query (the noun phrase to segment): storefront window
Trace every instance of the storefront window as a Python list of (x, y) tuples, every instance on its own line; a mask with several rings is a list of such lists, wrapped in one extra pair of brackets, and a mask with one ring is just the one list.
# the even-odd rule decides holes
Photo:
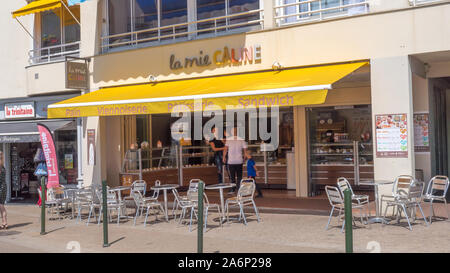
[[(291, 6), (284, 8), (283, 12), (287, 15), (292, 14), (302, 13), (301, 15), (297, 16), (288, 17), (283, 20), (287, 23), (291, 23), (300, 20), (312, 20), (319, 19), (319, 17), (325, 18), (334, 16), (338, 15), (342, 15), (346, 14), (351, 15), (362, 13), (366, 11), (366, 7), (364, 5), (360, 5), (347, 8), (341, 8), (339, 7), (351, 4), (356, 4), (361, 3), (366, 1), (364, 0), (323, 0), (311, 2), (310, 0), (284, 0), (283, 4), (299, 3), (306, 2), (297, 6)], [(325, 11), (317, 12), (313, 11), (325, 10), (323, 9), (330, 9)]]
[[(140, 30), (156, 28), (158, 27), (158, 13), (157, 9), (158, 5), (157, 0), (134, 0), (134, 17), (135, 15), (134, 21), (135, 27), (134, 27), (136, 31)], [(137, 37), (139, 39), (143, 39), (157, 36), (158, 34), (158, 30), (143, 33), (139, 33)]]
[[(41, 17), (41, 47), (47, 47), (61, 44), (61, 25), (60, 21), (59, 10), (55, 12), (51, 11), (42, 12)], [(43, 51), (43, 55), (47, 55), (47, 53)], [(61, 50), (56, 48), (55, 50)]]
[[(185, 128), (191, 133), (191, 137), (177, 141), (172, 137), (171, 126), (179, 119), (168, 114), (153, 114), (155, 115), (136, 116), (135, 122), (138, 145), (127, 151), (124, 160), (121, 180), (130, 175), (136, 175), (139, 167), (139, 151), (141, 155), (142, 176), (152, 181), (164, 173), (164, 180), (170, 179), (170, 183), (179, 183), (179, 179), (183, 179), (184, 183), (188, 183), (191, 178), (201, 178), (207, 183), (217, 183), (217, 168), (215, 167), (214, 154), (207, 138), (195, 139), (194, 128), (194, 115), (191, 116), (191, 121)], [(229, 136), (233, 127), (245, 129), (245, 139), (248, 144), (248, 150), (252, 151), (253, 158), (260, 170), (257, 183), (271, 184), (281, 188), (287, 188), (287, 166), (294, 161), (287, 158), (293, 153), (294, 141), (294, 119), (292, 107), (284, 107), (279, 109), (278, 115), (269, 111), (267, 115), (254, 118), (248, 112), (243, 115), (244, 120), (236, 120), (232, 123), (226, 121), (226, 114), (223, 115), (223, 131), (227, 132), (224, 137)], [(265, 127), (268, 133), (277, 132), (276, 139), (261, 138), (261, 126)], [(204, 116), (202, 123), (203, 127), (211, 119)], [(278, 128), (273, 128), (273, 124), (278, 124)], [(136, 177), (127, 179), (133, 181)], [(249, 132), (254, 129), (258, 132)], [(253, 127), (249, 124), (257, 124)], [(250, 138), (256, 135), (256, 139)], [(244, 168), (244, 178), (246, 173)], [(225, 182), (229, 178), (225, 177)]]
[[(187, 22), (187, 0), (165, 0), (161, 2), (161, 27), (166, 26), (180, 24)], [(173, 28), (163, 29), (162, 28), (161, 35), (168, 35), (176, 33), (180, 33), (187, 32), (188, 28), (186, 24), (181, 26), (177, 26)], [(176, 38), (185, 37), (185, 35), (179, 35), (181, 36), (176, 36)]]
[[(197, 19), (200, 20), (218, 17), (225, 16), (226, 14), (226, 5), (225, 0), (217, 0), (213, 1), (209, 0), (197, 0)], [(213, 28), (216, 26), (224, 26), (227, 20), (223, 19), (218, 19), (216, 23), (213, 21), (202, 22), (197, 24), (197, 29), (199, 30)], [(208, 33), (212, 33), (215, 31), (200, 31), (199, 35)], [(219, 30), (224, 32), (224, 29)]]
[[(258, 10), (259, 8), (259, 0), (229, 0), (229, 13), (230, 15), (240, 13), (242, 13), (254, 10)], [(229, 23), (230, 25), (257, 20), (261, 18), (260, 17), (259, 13), (253, 13), (255, 14), (251, 14), (234, 17), (230, 18)], [(258, 24), (257, 22), (256, 25)]]
[(58, 157), (58, 163), (60, 171), (60, 184), (77, 184), (77, 146), (77, 135), (75, 126), (75, 122), (73, 122), (65, 127), (57, 130), (54, 132), (55, 142), (56, 149)]
[(360, 106), (344, 106), (311, 108), (308, 112), (309, 120), (309, 141), (311, 189), (313, 194), (317, 194), (322, 190), (325, 185), (335, 185), (337, 177), (345, 177), (353, 185), (358, 186), (359, 181), (365, 179), (373, 179), (373, 146), (372, 123), (371, 109), (369, 105), (362, 105)]
[[(109, 34), (111, 35), (132, 32), (131, 19), (131, 0), (109, 0), (108, 4), (109, 14)], [(131, 35), (129, 36), (121, 36), (117, 38), (113, 38), (108, 42), (112, 44), (125, 41), (131, 41)]]

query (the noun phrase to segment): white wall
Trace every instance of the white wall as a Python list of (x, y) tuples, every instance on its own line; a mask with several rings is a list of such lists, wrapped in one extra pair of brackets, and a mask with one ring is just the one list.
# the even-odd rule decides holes
[[(400, 175), (415, 175), (414, 166), (414, 156), (413, 121), (412, 117), (413, 113), (412, 78), (408, 56), (392, 57), (371, 59), (371, 83), (373, 132), (376, 133), (375, 122), (375, 115), (380, 114), (407, 114), (408, 130), (408, 158), (380, 158), (374, 155), (374, 162), (375, 180), (391, 180)], [(392, 185), (384, 185), (379, 188), (381, 194), (391, 194)], [(374, 154), (376, 154), (376, 145), (374, 145)]]
[[(1, 46), (0, 55), (1, 64), (0, 69), (0, 99), (4, 98), (23, 97), (27, 95), (26, 88), (26, 77), (25, 68), (28, 64), (28, 51), (32, 48), (33, 40), (25, 31), (16, 20), (12, 18), (11, 12), (16, 10), (26, 5), (28, 3), (24, 0), (16, 0), (12, 1), (2, 1), (2, 6), (0, 10), (0, 24), (1, 28), (0, 43)], [(28, 16), (18, 17), (18, 18), (27, 29), (33, 34), (34, 15), (26, 15)]]
[[(419, 76), (412, 74), (413, 103), (414, 113), (429, 112), (429, 101), (428, 84), (428, 80)], [(430, 152), (423, 152), (419, 153), (415, 153), (415, 169), (422, 169), (424, 173), (424, 181), (427, 182), (431, 177), (431, 156)]]

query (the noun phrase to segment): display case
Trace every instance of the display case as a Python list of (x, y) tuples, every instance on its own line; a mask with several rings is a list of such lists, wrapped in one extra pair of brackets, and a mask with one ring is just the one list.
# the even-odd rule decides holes
[(364, 143), (357, 141), (352, 142), (334, 143), (312, 143), (310, 149), (310, 185), (313, 191), (321, 190), (326, 185), (336, 185), (337, 178), (344, 177), (353, 185), (358, 186), (360, 180), (374, 179), (373, 158), (373, 143)]
[[(287, 170), (289, 162), (286, 161), (286, 155), (288, 151), (292, 151), (292, 146), (280, 146), (275, 149), (268, 144), (248, 144), (248, 150), (251, 151), (253, 160), (255, 161), (258, 174), (256, 178), (256, 183), (261, 184), (265, 188), (286, 188), (288, 180)], [(243, 173), (243, 177), (247, 177), (247, 171), (246, 164), (244, 164)], [(225, 181), (228, 182), (229, 178), (225, 176)]]
[(217, 183), (217, 172), (216, 168), (212, 163), (213, 153), (208, 146), (189, 146), (173, 145), (168, 147), (128, 150), (125, 155), (120, 176), (121, 185), (130, 185), (136, 180), (141, 179), (152, 185), (156, 180), (160, 180), (162, 184), (179, 184), (181, 187), (188, 186), (191, 179), (198, 178), (202, 179), (207, 184), (212, 184)]

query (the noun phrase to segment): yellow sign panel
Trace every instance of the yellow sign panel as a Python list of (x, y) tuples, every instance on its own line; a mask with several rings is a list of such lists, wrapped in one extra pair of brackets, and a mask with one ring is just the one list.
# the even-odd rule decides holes
[(131, 115), (166, 113), (173, 111), (193, 111), (197, 109), (208, 110), (212, 110), (218, 107), (224, 110), (236, 109), (255, 108), (263, 106), (269, 107), (278, 106), (282, 107), (284, 106), (307, 105), (320, 104), (324, 103), (327, 94), (327, 90), (318, 90), (314, 91), (295, 92), (265, 95), (245, 96), (205, 99), (201, 100), (201, 105), (194, 105), (200, 101), (189, 100), (161, 102), (118, 104), (57, 108), (48, 108), (48, 118), (64, 118), (94, 116), (108, 116)]

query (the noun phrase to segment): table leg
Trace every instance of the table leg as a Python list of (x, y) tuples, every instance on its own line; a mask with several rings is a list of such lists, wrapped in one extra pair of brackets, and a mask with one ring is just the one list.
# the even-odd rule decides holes
[(168, 211), (167, 213), (168, 207), (167, 193), (167, 189), (163, 189), (164, 194), (164, 198), (165, 212), (165, 216), (167, 222), (168, 220)]
[(222, 217), (221, 221), (222, 223), (225, 219), (225, 210), (224, 203), (223, 188), (218, 189), (220, 190), (220, 197), (221, 205), (222, 213)]
[(375, 192), (374, 192), (376, 211), (376, 217), (370, 219), (369, 222), (370, 223), (382, 223), (386, 224), (388, 221), (387, 222), (385, 218), (380, 215), (380, 207), (381, 205), (379, 201), (378, 186), (379, 185), (375, 185)]

